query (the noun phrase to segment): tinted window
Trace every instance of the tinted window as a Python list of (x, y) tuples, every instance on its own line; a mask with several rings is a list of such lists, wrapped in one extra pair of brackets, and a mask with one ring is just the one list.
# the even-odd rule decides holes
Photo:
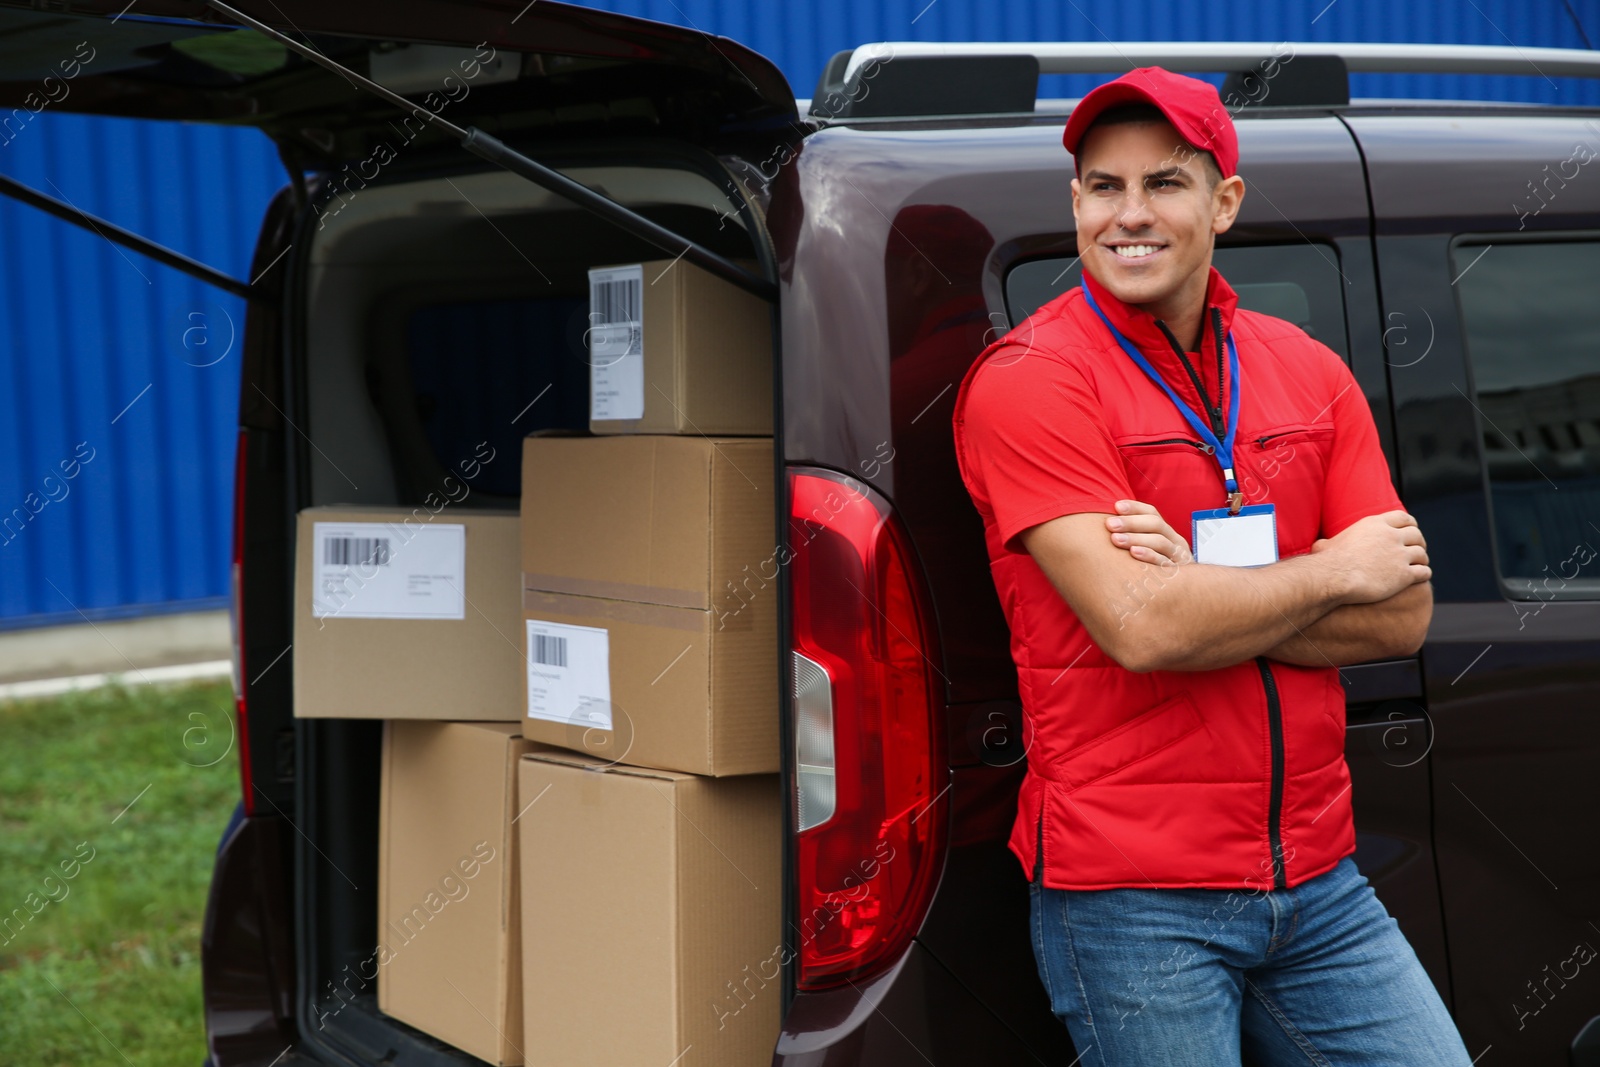
[(1489, 492), (1499, 572), (1516, 596), (1547, 600), (1557, 595), (1594, 595), (1600, 588), (1600, 527), (1595, 526), (1600, 514), (1600, 303), (1596, 299), (1595, 279), (1600, 276), (1600, 241), (1460, 245), (1454, 249), (1454, 264)]
[(453, 302), (421, 306), (408, 319), (406, 337), (415, 404), (423, 433), (439, 466), (450, 470), (486, 439), (501, 457), (484, 469), (477, 486), (489, 493), (519, 497), (521, 439), (534, 430), (551, 427), (586, 430), (588, 413), (586, 339), (588, 301), (586, 297)]
[[(1303, 243), (1294, 245), (1216, 248), (1212, 263), (1238, 293), (1240, 307), (1288, 320), (1348, 359), (1341, 278), (1336, 251), (1328, 246)], [(1012, 324), (1020, 322), (1042, 305), (1080, 283), (1081, 265), (1075, 256), (1022, 263), (1011, 270), (1006, 279), (1006, 299)]]
[(521, 438), (534, 431), (553, 427), (586, 431), (588, 410), (587, 297), (496, 298), (472, 295), (450, 300), (437, 293), (398, 292), (376, 304), (365, 370), (368, 394), (380, 414), (396, 480), (397, 504), (425, 504), (431, 494), (475, 507), (516, 507), (520, 496)]

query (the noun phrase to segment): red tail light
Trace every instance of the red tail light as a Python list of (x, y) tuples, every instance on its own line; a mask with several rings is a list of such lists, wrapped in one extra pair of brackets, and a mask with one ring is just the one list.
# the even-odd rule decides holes
[(255, 804), (249, 746), (243, 623), (243, 583), (244, 529), (248, 441), (248, 431), (241, 430), (237, 439), (232, 530), (230, 618), (232, 642), (233, 681), (236, 709), (236, 725), (241, 772), (242, 801), (245, 815), (253, 815)]
[(893, 964), (921, 924), (944, 858), (947, 779), (929, 620), (905, 535), (883, 498), (861, 483), (824, 470), (792, 468), (789, 475), (795, 729), (799, 986), (819, 989), (867, 977)]

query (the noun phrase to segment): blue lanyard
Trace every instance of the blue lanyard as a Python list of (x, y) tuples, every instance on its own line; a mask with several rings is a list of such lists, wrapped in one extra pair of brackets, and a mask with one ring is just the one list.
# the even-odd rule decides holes
[(1082, 286), (1086, 301), (1106, 326), (1120, 346), (1149, 379), (1161, 388), (1196, 433), (1212, 448), (1221, 468), (1230, 502), (1242, 501), (1233, 467), (1233, 457), (1239, 402), (1239, 379), (1237, 350), (1230, 330), (1227, 336), (1227, 348), (1229, 356), (1229, 409), (1226, 416), (1224, 438), (1219, 441), (1210, 426), (1184, 402), (1137, 348), (1115, 328), (1096, 302), (1085, 279)]

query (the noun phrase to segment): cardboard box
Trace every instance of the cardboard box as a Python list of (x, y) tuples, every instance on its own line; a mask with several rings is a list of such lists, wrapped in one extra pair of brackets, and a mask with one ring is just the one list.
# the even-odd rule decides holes
[[(717, 617), (710, 611), (529, 591), (524, 594), (529, 651), (528, 712), (521, 729), (525, 737), (618, 762), (712, 776), (775, 773), (779, 764), (776, 633), (770, 619), (763, 626), (750, 614), (719, 630)], [(552, 664), (548, 645), (541, 652), (539, 642), (560, 641), (562, 665)]]
[(643, 435), (624, 437), (535, 436), (524, 439), (522, 475), (521, 560), (527, 589), (744, 614), (737, 609), (776, 611), (769, 593), (776, 570), (773, 451), (771, 438), (712, 438)]
[[(292, 674), (296, 717), (515, 721), (524, 706), (517, 515), (511, 512), (447, 508), (440, 510), (339, 506), (307, 508), (298, 517)], [(270, 665), (251, 663), (246, 669), (259, 673)]]
[(526, 670), (524, 736), (628, 764), (716, 776), (776, 772), (779, 766), (776, 649), (776, 557), (771, 440), (643, 436), (611, 438), (534, 437), (524, 441), (522, 538)]
[(515, 724), (393, 721), (386, 724), (382, 762), (378, 891), (377, 990), (379, 1010), (495, 1065), (522, 1064), (522, 979), (516, 831), (518, 765), (523, 754), (535, 748), (519, 736)]
[(780, 1027), (781, 909), (781, 790), (775, 775), (719, 779), (605, 764), (582, 756), (545, 752), (521, 760), (520, 795), (539, 800), (521, 819), (525, 1048), (536, 1061), (562, 1065), (672, 1064), (676, 1067), (755, 1067), (770, 1064)]
[(770, 435), (772, 431), (772, 309), (769, 303), (683, 260), (663, 260), (590, 270), (591, 432), (598, 434), (645, 433)]

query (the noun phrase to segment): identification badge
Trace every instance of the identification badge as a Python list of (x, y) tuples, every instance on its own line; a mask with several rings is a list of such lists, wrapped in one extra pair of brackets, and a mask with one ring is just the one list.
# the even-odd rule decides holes
[(1234, 515), (1226, 508), (1194, 511), (1192, 515), (1192, 542), (1196, 562), (1216, 565), (1254, 567), (1277, 562), (1279, 558), (1274, 504), (1245, 505)]

